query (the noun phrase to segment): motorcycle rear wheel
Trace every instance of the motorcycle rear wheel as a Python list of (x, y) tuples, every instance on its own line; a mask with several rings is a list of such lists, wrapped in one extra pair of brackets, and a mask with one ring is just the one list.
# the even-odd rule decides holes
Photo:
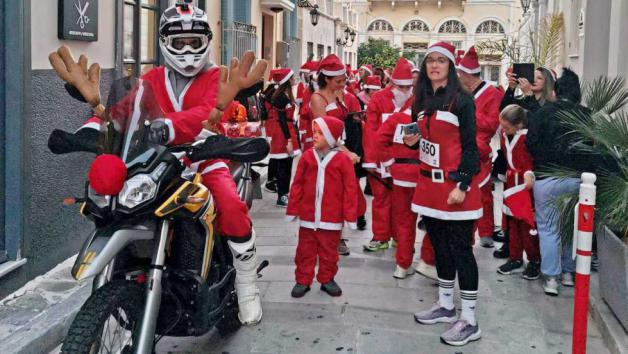
[(139, 326), (143, 309), (144, 295), (142, 287), (133, 281), (114, 281), (98, 289), (92, 294), (81, 308), (72, 323), (61, 349), (61, 353), (67, 354), (90, 353), (132, 353), (134, 349), (134, 340), (139, 331)]

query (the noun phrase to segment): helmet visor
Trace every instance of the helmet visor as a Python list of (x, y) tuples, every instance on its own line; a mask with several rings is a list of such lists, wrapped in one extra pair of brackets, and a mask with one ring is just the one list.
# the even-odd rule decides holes
[(203, 35), (187, 34), (182, 34), (180, 35), (171, 35), (166, 38), (166, 46), (168, 50), (175, 54), (197, 54), (203, 52), (207, 48), (209, 41), (208, 37)]

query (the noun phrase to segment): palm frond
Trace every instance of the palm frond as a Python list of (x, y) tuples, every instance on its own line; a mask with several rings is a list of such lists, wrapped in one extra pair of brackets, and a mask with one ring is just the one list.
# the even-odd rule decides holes
[(605, 76), (601, 76), (596, 79), (584, 85), (584, 101), (588, 108), (593, 112), (603, 112), (608, 114), (612, 114), (620, 110), (628, 104), (628, 90), (622, 77), (609, 78)]
[(558, 13), (556, 14), (548, 15), (543, 21), (540, 32), (536, 35), (531, 33), (530, 38), (532, 45), (532, 59), (536, 66), (541, 66), (552, 67), (559, 57), (563, 48), (564, 30), (564, 18), (562, 13)]
[(573, 225), (575, 214), (575, 207), (578, 202), (578, 192), (574, 192), (561, 195), (554, 199), (547, 202), (554, 204), (554, 207), (548, 216), (551, 219), (557, 218), (562, 244), (569, 244), (572, 242), (574, 229)]

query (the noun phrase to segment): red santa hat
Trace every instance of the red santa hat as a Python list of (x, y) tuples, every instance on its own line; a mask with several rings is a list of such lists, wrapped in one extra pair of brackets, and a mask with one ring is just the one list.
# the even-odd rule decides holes
[(477, 74), (481, 72), (480, 64), (479, 62), (477, 53), (474, 46), (471, 46), (457, 66), (457, 69), (469, 74)]
[(523, 221), (531, 227), (530, 234), (533, 235), (537, 234), (536, 226), (534, 216), (533, 204), (530, 191), (525, 188), (525, 185), (518, 185), (504, 191), (503, 196), (504, 199), (503, 204), (503, 212), (507, 215)]
[(344, 130), (344, 123), (340, 120), (332, 116), (326, 116), (322, 117), (316, 118), (312, 121), (317, 124), (322, 132), (326, 140), (330, 147), (336, 146)]
[(91, 165), (88, 174), (88, 180), (92, 189), (100, 195), (117, 195), (122, 189), (127, 176), (127, 169), (125, 163), (118, 156), (109, 154), (103, 154), (96, 158)]
[(269, 73), (269, 75), (268, 82), (270, 83), (274, 83), (274, 77), (276, 73), (276, 71), (279, 69), (271, 69)]
[(305, 62), (300, 68), (300, 73), (306, 73), (306, 74), (311, 72), (311, 62)]
[(288, 81), (292, 77), (293, 77), (294, 73), (291, 69), (287, 68), (282, 68), (280, 69), (275, 69), (275, 71), (273, 75), (273, 81), (278, 85), (282, 85)]
[(455, 62), (455, 47), (452, 45), (446, 42), (437, 42), (429, 47), (426, 53), (426, 58), (429, 54), (434, 53), (439, 53), (445, 56), (453, 63)]
[(400, 57), (397, 62), (392, 75), (392, 80), (393, 84), (400, 86), (408, 86), (413, 84), (412, 69), (412, 64), (408, 60), (403, 57)]
[(346, 73), (349, 75), (353, 74), (352, 73), (351, 66), (350, 64), (346, 64), (345, 66), (346, 70)]
[(381, 79), (379, 76), (375, 75), (371, 75), (366, 78), (364, 88), (366, 89), (377, 90), (381, 89), (382, 84), (381, 83)]
[(371, 64), (364, 64), (359, 68), (365, 70), (370, 74), (368, 75), (373, 75), (373, 69)]
[(318, 73), (326, 76), (333, 77), (344, 75), (346, 74), (346, 68), (338, 57), (334, 54), (330, 54), (321, 61), (318, 66)]

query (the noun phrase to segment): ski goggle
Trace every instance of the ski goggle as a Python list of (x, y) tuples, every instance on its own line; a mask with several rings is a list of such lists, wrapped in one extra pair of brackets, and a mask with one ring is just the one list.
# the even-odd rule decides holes
[(193, 34), (179, 34), (177, 35), (171, 35), (165, 38), (165, 44), (169, 51), (175, 54), (179, 54), (179, 55), (188, 53), (195, 54), (201, 53), (205, 51), (208, 46), (209, 42), (209, 38), (205, 35)]

